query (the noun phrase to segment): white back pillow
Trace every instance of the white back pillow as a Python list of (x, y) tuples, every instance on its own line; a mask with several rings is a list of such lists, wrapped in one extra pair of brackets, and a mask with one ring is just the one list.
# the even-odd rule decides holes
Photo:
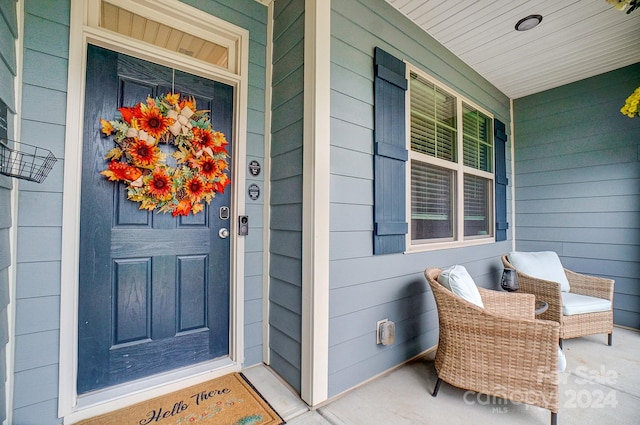
[(509, 262), (518, 270), (523, 273), (533, 277), (549, 281), (560, 283), (562, 292), (570, 292), (570, 287), (564, 269), (557, 254), (553, 251), (531, 252), (522, 252), (514, 251), (507, 254)]
[(480, 294), (475, 283), (464, 266), (459, 265), (455, 265), (442, 270), (438, 278), (438, 282), (443, 286), (450, 290), (455, 294), (468, 301), (484, 309), (484, 306)]

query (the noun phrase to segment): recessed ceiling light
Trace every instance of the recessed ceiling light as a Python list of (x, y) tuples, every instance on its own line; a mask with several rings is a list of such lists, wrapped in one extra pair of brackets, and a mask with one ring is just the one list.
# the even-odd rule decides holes
[(533, 14), (535, 15), (530, 15), (524, 18), (519, 20), (515, 26), (515, 29), (519, 31), (525, 31), (531, 29), (535, 27), (542, 21), (543, 17), (537, 14)]

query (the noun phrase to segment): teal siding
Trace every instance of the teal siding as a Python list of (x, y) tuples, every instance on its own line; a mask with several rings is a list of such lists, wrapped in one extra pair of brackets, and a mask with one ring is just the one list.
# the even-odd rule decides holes
[(18, 29), (16, 15), (16, 2), (9, 0), (0, 2), (0, 99), (8, 106), (11, 111), (15, 111), (15, 96), (13, 83), (17, 72), (16, 63), (16, 59), (15, 40), (18, 36)]
[(270, 337), (270, 365), (294, 388), (300, 392), (301, 344), (302, 252), (302, 180), (303, 146), (304, 26), (304, 0), (277, 0), (274, 7), (273, 85), (272, 106), (271, 173), (270, 274), (270, 304), (269, 315)]
[[(330, 272), (329, 397), (334, 396), (404, 361), (437, 343), (437, 315), (432, 295), (428, 291), (423, 272), (426, 267), (464, 264), (480, 285), (492, 287), (496, 285), (500, 269), (499, 256), (510, 250), (512, 235), (509, 231), (507, 241), (484, 246), (410, 254), (394, 254), (373, 256), (372, 234), (373, 230), (373, 50), (378, 46), (400, 59), (408, 61), (487, 109), (509, 126), (509, 99), (384, 1), (343, 0), (332, 2), (331, 29), (331, 91)], [(375, 344), (375, 321), (388, 318), (396, 323), (396, 341), (389, 348)]]
[[(57, 404), (59, 347), (60, 283), (61, 233), (64, 142), (66, 102), (69, 19), (69, 0), (25, 0), (24, 5), (24, 64), (21, 121), (23, 142), (50, 149), (58, 160), (46, 180), (41, 184), (25, 181), (20, 182), (18, 200), (18, 230), (15, 358), (20, 360), (15, 364), (13, 414), (15, 423), (28, 424), (58, 424), (57, 412), (51, 408)], [(33, 343), (42, 344), (45, 340), (50, 344), (34, 352)]]
[(640, 63), (614, 71), (516, 100), (514, 104), (516, 142), (516, 219), (517, 249), (530, 251), (551, 250), (558, 252), (565, 266), (576, 271), (615, 279), (614, 322), (640, 329), (640, 162), (640, 118), (630, 119), (619, 112), (626, 99), (640, 83)]

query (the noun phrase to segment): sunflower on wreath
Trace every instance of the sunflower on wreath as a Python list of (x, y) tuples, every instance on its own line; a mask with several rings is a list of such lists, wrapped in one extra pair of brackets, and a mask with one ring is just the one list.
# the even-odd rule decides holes
[[(150, 97), (134, 106), (118, 108), (123, 119), (110, 121), (100, 119), (102, 134), (113, 137), (116, 146), (107, 153), (105, 158), (109, 160), (108, 168), (100, 173), (112, 181), (121, 181), (127, 186), (127, 198), (140, 204), (140, 209), (170, 213), (174, 216), (196, 214), (204, 209), (204, 202), (210, 203), (217, 193), (223, 193), (230, 180), (226, 172), (229, 168), (227, 148), (228, 143), (224, 134), (213, 129), (207, 111), (197, 111), (195, 99), (180, 99), (180, 94), (169, 93), (155, 98)], [(160, 142), (172, 145), (176, 150), (170, 155), (176, 160), (175, 168), (166, 163), (167, 154), (163, 153), (159, 146)]]

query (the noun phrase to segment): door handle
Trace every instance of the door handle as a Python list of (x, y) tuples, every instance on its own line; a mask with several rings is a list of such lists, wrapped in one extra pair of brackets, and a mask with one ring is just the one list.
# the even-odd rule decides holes
[(226, 228), (221, 228), (219, 231), (219, 237), (223, 239), (226, 239), (229, 235), (229, 230)]

